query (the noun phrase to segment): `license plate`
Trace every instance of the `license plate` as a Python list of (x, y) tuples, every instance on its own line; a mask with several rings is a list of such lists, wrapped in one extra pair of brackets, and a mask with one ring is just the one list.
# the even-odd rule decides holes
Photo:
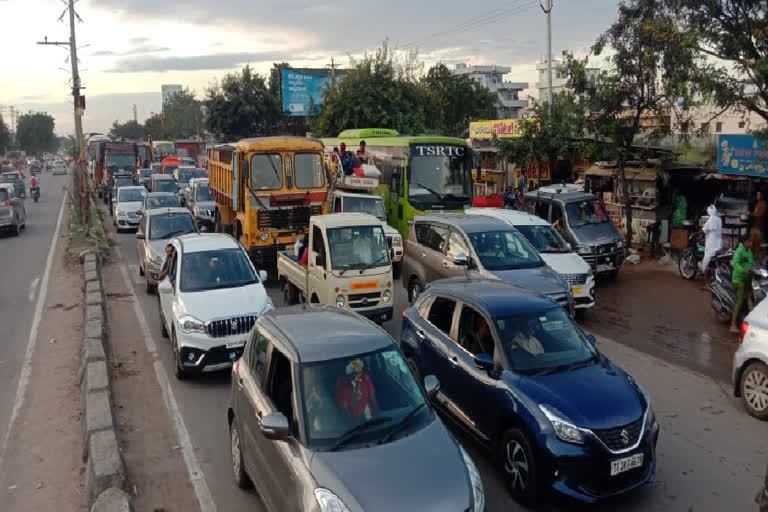
[(598, 264), (597, 267), (597, 272), (601, 272), (610, 271), (614, 269), (614, 266), (611, 264)]
[(641, 467), (643, 463), (643, 454), (639, 453), (631, 456), (611, 461), (611, 476), (617, 475), (635, 468)]
[(581, 295), (583, 292), (583, 288), (580, 286), (573, 286), (572, 289), (572, 294), (575, 295)]
[(228, 342), (226, 343), (226, 347), (227, 349), (234, 348), (240, 348), (244, 346), (245, 344), (245, 338), (240, 340)]

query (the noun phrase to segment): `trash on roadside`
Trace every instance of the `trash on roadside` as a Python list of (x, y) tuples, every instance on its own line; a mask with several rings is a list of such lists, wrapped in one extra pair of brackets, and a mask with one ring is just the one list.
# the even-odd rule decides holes
[(49, 341), (50, 344), (53, 344), (57, 342), (58, 341), (54, 338), (51, 338)]
[(673, 258), (668, 254), (666, 254), (660, 258), (658, 262), (663, 265), (674, 265), (675, 263)]
[(639, 254), (632, 254), (626, 258), (626, 261), (631, 263), (634, 264), (639, 264), (640, 262), (640, 258)]
[(40, 489), (44, 486), (43, 485), (42, 481), (38, 481), (35, 487), (39, 490)]

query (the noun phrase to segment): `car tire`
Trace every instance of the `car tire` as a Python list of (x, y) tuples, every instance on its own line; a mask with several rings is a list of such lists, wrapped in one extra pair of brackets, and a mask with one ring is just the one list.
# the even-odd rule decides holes
[(502, 438), (501, 445), (501, 455), (502, 469), (505, 475), (508, 488), (513, 498), (520, 504), (532, 506), (536, 504), (539, 498), (538, 481), (533, 449), (526, 434), (520, 429), (513, 428), (506, 431)]
[(239, 429), (237, 425), (237, 418), (233, 417), (230, 427), (231, 455), (233, 473), (236, 485), (242, 489), (248, 489), (253, 485), (244, 467), (242, 449), (240, 439)]
[(409, 303), (413, 304), (421, 293), (423, 292), (424, 286), (418, 278), (414, 277), (409, 283), (408, 290), (408, 297)]
[(174, 357), (174, 370), (175, 375), (178, 380), (185, 380), (188, 376), (188, 372), (183, 368), (181, 360), (180, 351), (178, 344), (177, 337), (174, 331), (171, 339)]
[(741, 397), (749, 414), (761, 420), (768, 420), (768, 391), (764, 391), (768, 388), (768, 366), (761, 362), (753, 362), (745, 368), (741, 375), (740, 384)]
[(393, 279), (398, 280), (396, 279), (400, 279), (401, 274), (402, 270), (402, 261), (398, 262), (396, 262), (392, 264)]
[(296, 304), (297, 302), (295, 297), (295, 293), (293, 289), (293, 285), (286, 281), (283, 286), (283, 294), (284, 306), (291, 306)]
[(583, 322), (586, 316), (586, 309), (575, 309), (575, 315), (574, 315), (577, 322)]

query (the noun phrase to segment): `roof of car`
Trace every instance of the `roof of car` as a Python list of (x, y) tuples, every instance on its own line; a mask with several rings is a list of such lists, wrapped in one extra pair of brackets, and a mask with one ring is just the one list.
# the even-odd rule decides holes
[(525, 194), (525, 198), (534, 198), (549, 199), (559, 201), (566, 203), (583, 200), (593, 199), (597, 198), (593, 194), (581, 191), (564, 191), (560, 193), (542, 192), (538, 191), (532, 191)]
[(490, 217), (486, 217), (453, 213), (446, 213), (442, 214), (435, 214), (420, 216), (416, 216), (414, 222), (441, 222), (452, 225), (459, 228), (468, 233), (477, 232), (485, 232), (495, 230), (511, 229), (506, 222)]
[(154, 208), (146, 211), (145, 215), (152, 216), (167, 214), (186, 214), (191, 215), (190, 211), (186, 208), (182, 207), (163, 207), (161, 208)]
[(340, 227), (365, 226), (370, 225), (381, 225), (381, 220), (374, 216), (366, 213), (348, 212), (342, 213), (335, 213), (313, 216), (312, 219), (316, 224), (322, 225), (329, 229)]
[(174, 179), (173, 176), (166, 174), (152, 174), (151, 178), (153, 179), (157, 179), (166, 180), (164, 179), (172, 180)]
[(219, 233), (195, 233), (184, 235), (176, 238), (182, 243), (183, 251), (187, 253), (236, 248), (240, 247), (238, 242), (234, 240), (231, 236)]
[(324, 361), (348, 357), (381, 349), (395, 346), (392, 338), (382, 329), (363, 317), (349, 311), (326, 305), (310, 305), (304, 304), (274, 311), (258, 320), (268, 330), (280, 336), (288, 345), (298, 362), (311, 362)]
[(178, 194), (175, 192), (150, 192), (145, 196), (148, 197), (178, 197)]
[(120, 187), (120, 190), (142, 190), (146, 191), (145, 187), (141, 185), (133, 185), (129, 186), (124, 186)]
[(434, 281), (427, 286), (425, 293), (445, 294), (467, 302), (483, 309), (492, 316), (502, 316), (529, 313), (551, 309), (559, 306), (553, 301), (528, 289), (498, 280), (488, 279), (468, 279), (461, 277), (453, 278)]
[(465, 214), (478, 216), (482, 215), (503, 220), (513, 225), (549, 225), (549, 223), (543, 219), (527, 212), (501, 208), (470, 208), (465, 210)]

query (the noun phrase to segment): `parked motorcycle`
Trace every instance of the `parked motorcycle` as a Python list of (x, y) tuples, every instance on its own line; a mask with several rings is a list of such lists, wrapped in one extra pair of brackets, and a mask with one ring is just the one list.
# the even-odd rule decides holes
[[(736, 291), (732, 281), (732, 269), (730, 265), (731, 253), (728, 262), (724, 261), (725, 256), (720, 256), (720, 260), (715, 264), (714, 279), (710, 285), (712, 295), (711, 304), (719, 321), (726, 323), (730, 321), (736, 302)], [(757, 265), (751, 269), (751, 288), (747, 294), (747, 303), (742, 313), (743, 318), (752, 308), (768, 295), (768, 269), (762, 265)]]
[(679, 271), (681, 276), (687, 280), (691, 280), (695, 278), (698, 273), (702, 271), (701, 266), (704, 257), (705, 245), (705, 236), (703, 231), (697, 231), (690, 234), (688, 238), (688, 245), (681, 254), (679, 260)]

